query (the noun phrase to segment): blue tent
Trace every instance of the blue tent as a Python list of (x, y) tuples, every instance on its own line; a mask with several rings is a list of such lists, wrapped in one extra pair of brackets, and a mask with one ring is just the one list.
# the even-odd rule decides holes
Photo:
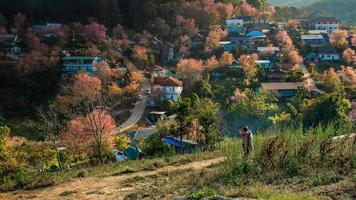
[(142, 152), (138, 147), (130, 146), (128, 146), (124, 151), (124, 153), (129, 160), (137, 160)]

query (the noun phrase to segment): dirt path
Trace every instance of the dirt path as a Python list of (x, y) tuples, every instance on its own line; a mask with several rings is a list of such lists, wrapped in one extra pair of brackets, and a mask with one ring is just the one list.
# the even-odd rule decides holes
[(39, 199), (43, 200), (48, 199), (52, 200), (59, 199), (123, 199), (126, 195), (140, 188), (137, 186), (124, 187), (121, 183), (131, 178), (140, 177), (146, 177), (156, 175), (162, 173), (169, 173), (178, 171), (197, 170), (205, 168), (215, 164), (218, 164), (224, 161), (224, 158), (217, 158), (209, 160), (198, 161), (178, 166), (168, 166), (151, 171), (143, 171), (124, 175), (105, 177), (91, 177), (80, 179), (75, 179), (71, 181), (50, 187), (27, 191), (18, 191), (0, 194), (0, 199), (5, 199), (9, 200), (18, 199)]

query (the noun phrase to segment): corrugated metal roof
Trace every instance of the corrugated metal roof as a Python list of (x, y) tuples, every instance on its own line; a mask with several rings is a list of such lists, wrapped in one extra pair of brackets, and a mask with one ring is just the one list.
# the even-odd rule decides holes
[(302, 40), (318, 40), (323, 39), (325, 38), (321, 35), (301, 35)]
[(270, 90), (296, 90), (305, 86), (305, 83), (303, 82), (284, 82), (280, 83), (261, 83), (261, 87)]

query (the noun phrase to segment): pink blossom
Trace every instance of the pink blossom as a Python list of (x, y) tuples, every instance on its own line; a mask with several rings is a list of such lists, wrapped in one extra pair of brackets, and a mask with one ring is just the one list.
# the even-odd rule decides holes
[(232, 95), (229, 99), (232, 101), (239, 101), (243, 100), (246, 96), (247, 95), (243, 92), (241, 92), (237, 87), (234, 92), (233, 97)]
[(102, 43), (107, 37), (106, 33), (107, 29), (105, 26), (96, 22), (91, 22), (93, 23), (84, 26), (84, 32), (89, 40), (91, 40), (94, 42)]

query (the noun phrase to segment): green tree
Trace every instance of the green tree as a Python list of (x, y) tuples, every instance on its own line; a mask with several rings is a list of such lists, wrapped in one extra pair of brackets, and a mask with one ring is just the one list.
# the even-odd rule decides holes
[(237, 114), (241, 117), (258, 117), (260, 118), (267, 117), (267, 115), (276, 112), (278, 109), (278, 105), (275, 103), (277, 100), (273, 95), (266, 91), (255, 92), (250, 89), (248, 89), (244, 91), (245, 95), (241, 98), (232, 101), (229, 107), (229, 110)]
[(201, 98), (209, 98), (213, 97), (213, 94), (212, 87), (209, 82), (210, 82), (210, 77), (209, 73), (206, 77), (202, 78), (198, 78), (194, 80), (193, 79), (192, 88), (192, 93), (198, 94), (197, 95)]
[(295, 67), (287, 72), (287, 81), (290, 82), (301, 82), (305, 80), (303, 70), (298, 66), (296, 67)]
[(8, 136), (10, 132), (10, 128), (9, 128), (6, 126), (0, 126), (0, 161), (4, 161), (5, 160), (7, 155), (6, 146), (6, 141)]
[(351, 104), (349, 100), (345, 98), (342, 94), (338, 93), (332, 93), (330, 94), (325, 94), (317, 98), (304, 101), (302, 109), (303, 119), (303, 124), (307, 126), (316, 125), (320, 123), (326, 124), (331, 121), (339, 122), (347, 120), (349, 114), (351, 110)]
[(187, 134), (192, 125), (193, 115), (193, 110), (192, 103), (190, 98), (186, 98), (184, 99), (178, 98), (178, 102), (174, 102), (170, 101), (169, 104), (169, 108), (172, 113), (176, 114), (176, 121), (178, 125), (177, 128), (176, 135), (180, 137), (181, 141), (182, 140), (184, 135)]
[(215, 144), (221, 139), (219, 136), (220, 130), (220, 126), (219, 111), (220, 107), (219, 104), (214, 102), (210, 99), (200, 99), (199, 97), (195, 96), (194, 103), (195, 116), (200, 124), (201, 128), (200, 132), (202, 133), (201, 137), (199, 138), (199, 142), (203, 150), (209, 150), (213, 149)]
[(115, 139), (115, 146), (119, 151), (123, 151), (128, 147), (130, 139), (129, 141), (129, 138), (125, 135), (118, 135)]

